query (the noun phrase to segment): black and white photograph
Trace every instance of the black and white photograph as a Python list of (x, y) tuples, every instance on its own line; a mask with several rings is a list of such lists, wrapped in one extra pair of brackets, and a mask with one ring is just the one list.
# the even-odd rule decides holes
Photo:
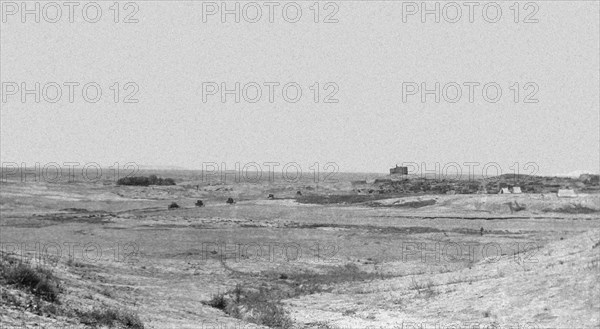
[(600, 329), (600, 0), (0, 0), (0, 329)]

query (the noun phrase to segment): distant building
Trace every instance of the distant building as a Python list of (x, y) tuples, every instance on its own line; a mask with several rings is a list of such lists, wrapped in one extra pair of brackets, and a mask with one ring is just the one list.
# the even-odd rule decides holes
[(515, 194), (521, 194), (522, 192), (520, 187), (518, 186), (514, 186), (516, 187), (512, 187), (512, 193)]
[(408, 167), (403, 167), (396, 165), (395, 168), (390, 168), (390, 175), (397, 174), (404, 175), (408, 175)]
[(557, 195), (559, 197), (577, 197), (577, 195), (574, 190), (570, 189), (559, 189)]
[(499, 192), (499, 194), (511, 194), (510, 190), (507, 188), (501, 188)]

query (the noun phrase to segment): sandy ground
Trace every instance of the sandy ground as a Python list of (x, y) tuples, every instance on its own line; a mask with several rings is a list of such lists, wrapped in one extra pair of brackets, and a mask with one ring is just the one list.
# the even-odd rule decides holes
[[(504, 328), (600, 328), (600, 223), (598, 214), (566, 214), (548, 211), (574, 203), (600, 210), (600, 198), (595, 194), (560, 200), (554, 195), (430, 195), (379, 200), (380, 207), (357, 204), (318, 205), (297, 203), (293, 198), (298, 186), (233, 186), (233, 191), (214, 187), (199, 189), (184, 186), (166, 187), (120, 187), (104, 183), (89, 184), (3, 183), (1, 193), (1, 230), (2, 252), (12, 252), (51, 268), (63, 282), (62, 304), (76, 309), (91, 309), (100, 305), (111, 305), (137, 312), (147, 328), (251, 328), (260, 326), (242, 321), (204, 304), (214, 294), (232, 289), (238, 284), (248, 288), (272, 284), (272, 278), (264, 273), (292, 274), (308, 270), (324, 273), (337, 266), (354, 264), (363, 271), (382, 275), (365, 280), (332, 283), (327, 291), (284, 299), (282, 303), (298, 328), (426, 328), (466, 327), (475, 323)], [(0, 308), (3, 328), (84, 327), (76, 318), (65, 316), (41, 316), (4, 302)], [(435, 199), (435, 204), (419, 208), (402, 207), (403, 203)], [(513, 214), (505, 203), (515, 201), (527, 207)], [(168, 211), (166, 205), (175, 200), (182, 208)], [(240, 200), (234, 205), (225, 205), (228, 195)], [(206, 208), (193, 207), (196, 199), (205, 200)], [(8, 286), (2, 288), (9, 294), (20, 294), (16, 288)], [(266, 200), (266, 195), (273, 192), (282, 199)], [(420, 283), (427, 283), (427, 288), (414, 289)]]

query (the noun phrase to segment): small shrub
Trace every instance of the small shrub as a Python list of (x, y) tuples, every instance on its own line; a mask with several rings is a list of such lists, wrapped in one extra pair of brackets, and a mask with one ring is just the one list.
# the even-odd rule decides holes
[(132, 312), (113, 308), (104, 308), (102, 309), (95, 309), (91, 311), (80, 314), (80, 320), (82, 323), (96, 327), (101, 326), (108, 326), (109, 328), (118, 327), (119, 323), (126, 328), (137, 329), (144, 329), (144, 326), (138, 315)]
[[(238, 284), (234, 289), (226, 293), (220, 293), (213, 295), (211, 299), (205, 304), (222, 310), (229, 315), (250, 322), (275, 328), (281, 328), (283, 329), (292, 327), (292, 321), (288, 313), (283, 307), (280, 302), (281, 296), (275, 289), (268, 289), (261, 287), (258, 291), (241, 289), (243, 288)], [(231, 295), (231, 298), (226, 297)]]
[(55, 277), (51, 271), (40, 267), (32, 267), (29, 265), (19, 261), (18, 263), (11, 265), (3, 271), (8, 284), (15, 284), (20, 287), (28, 289), (32, 293), (50, 302), (58, 302), (59, 296), (59, 280)]
[(430, 278), (428, 281), (422, 282), (421, 283), (412, 278), (412, 280), (409, 286), (410, 291), (411, 290), (417, 290), (419, 295), (423, 294), (424, 297), (431, 297), (438, 294), (434, 287), (435, 286), (432, 280)]
[(80, 262), (76, 260), (72, 257), (69, 257), (66, 263), (68, 266), (80, 268), (87, 266), (85, 264)]
[(224, 293), (217, 293), (216, 295), (215, 293), (207, 303), (207, 305), (208, 305), (215, 308), (223, 310), (226, 308), (227, 304)]

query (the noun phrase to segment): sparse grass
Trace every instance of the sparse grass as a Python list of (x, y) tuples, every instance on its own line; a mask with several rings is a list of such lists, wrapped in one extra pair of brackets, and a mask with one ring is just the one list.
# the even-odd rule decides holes
[(138, 315), (130, 311), (107, 307), (102, 308), (97, 308), (91, 311), (80, 313), (80, 321), (85, 324), (90, 325), (96, 328), (98, 327), (107, 326), (110, 328), (120, 328), (122, 327), (134, 329), (144, 329), (144, 326)]
[(397, 297), (393, 296), (391, 292), (389, 292), (389, 298), (392, 303), (393, 304), (402, 307), (404, 305), (404, 301), (401, 297)]
[(594, 258), (596, 259), (592, 259), (589, 263), (586, 264), (585, 269), (588, 270), (592, 271), (596, 271), (600, 270), (600, 258)]
[(343, 203), (350, 204), (360, 203), (382, 199), (391, 198), (390, 194), (381, 194), (359, 195), (354, 194), (344, 195), (318, 195), (304, 195), (297, 198), (296, 201), (300, 203), (311, 204), (339, 204)]
[(363, 271), (357, 265), (351, 263), (332, 267), (325, 273), (318, 273), (309, 271), (297, 273), (278, 273), (270, 272), (264, 273), (270, 283), (255, 289), (245, 289), (239, 284), (233, 289), (227, 292), (214, 294), (206, 304), (219, 309), (232, 316), (254, 323), (277, 328), (288, 328), (292, 327), (292, 321), (287, 312), (280, 303), (281, 299), (323, 292), (331, 291), (334, 285), (340, 283), (372, 280), (393, 277), (388, 275)]
[(293, 323), (288, 313), (281, 304), (279, 294), (272, 289), (261, 287), (257, 291), (252, 289), (244, 289), (238, 284), (235, 289), (225, 293), (218, 293), (212, 296), (211, 300), (205, 304), (222, 310), (226, 313), (234, 317), (253, 323), (275, 328), (291, 328)]
[(547, 212), (556, 212), (560, 213), (577, 214), (587, 214), (596, 213), (600, 212), (600, 210), (595, 209), (585, 206), (580, 203), (578, 204), (571, 204), (555, 209), (545, 209), (542, 211)]
[(72, 257), (69, 257), (66, 263), (67, 265), (67, 266), (80, 268), (85, 267), (85, 264), (80, 262), (76, 260)]
[(349, 263), (344, 265), (336, 266), (331, 269), (326, 273), (303, 272), (296, 274), (290, 274), (290, 279), (296, 283), (296, 291), (295, 295), (303, 295), (316, 293), (330, 291), (333, 285), (346, 282), (369, 281), (377, 279), (384, 279), (394, 277), (393, 275), (385, 274), (374, 272), (367, 272), (362, 270), (356, 265), (352, 263)]
[(342, 315), (347, 316), (355, 315), (356, 313), (356, 309), (349, 309), (342, 312)]
[(99, 292), (103, 295), (109, 298), (112, 298), (113, 296), (112, 290), (111, 289), (107, 287), (102, 287)]
[(473, 280), (472, 278), (462, 277), (464, 276), (458, 276), (460, 277), (455, 277), (449, 280), (448, 280), (447, 284), (456, 284), (465, 282), (471, 284), (472, 284)]
[(419, 295), (423, 295), (426, 298), (430, 298), (440, 293), (435, 289), (435, 285), (431, 279), (427, 280), (428, 281), (419, 282), (413, 278), (409, 286), (410, 291), (411, 290), (417, 290), (417, 291)]
[(319, 329), (336, 329), (339, 327), (332, 325), (331, 326), (328, 322), (324, 321), (316, 321), (318, 322), (309, 323), (305, 324), (308, 326), (315, 327)]

